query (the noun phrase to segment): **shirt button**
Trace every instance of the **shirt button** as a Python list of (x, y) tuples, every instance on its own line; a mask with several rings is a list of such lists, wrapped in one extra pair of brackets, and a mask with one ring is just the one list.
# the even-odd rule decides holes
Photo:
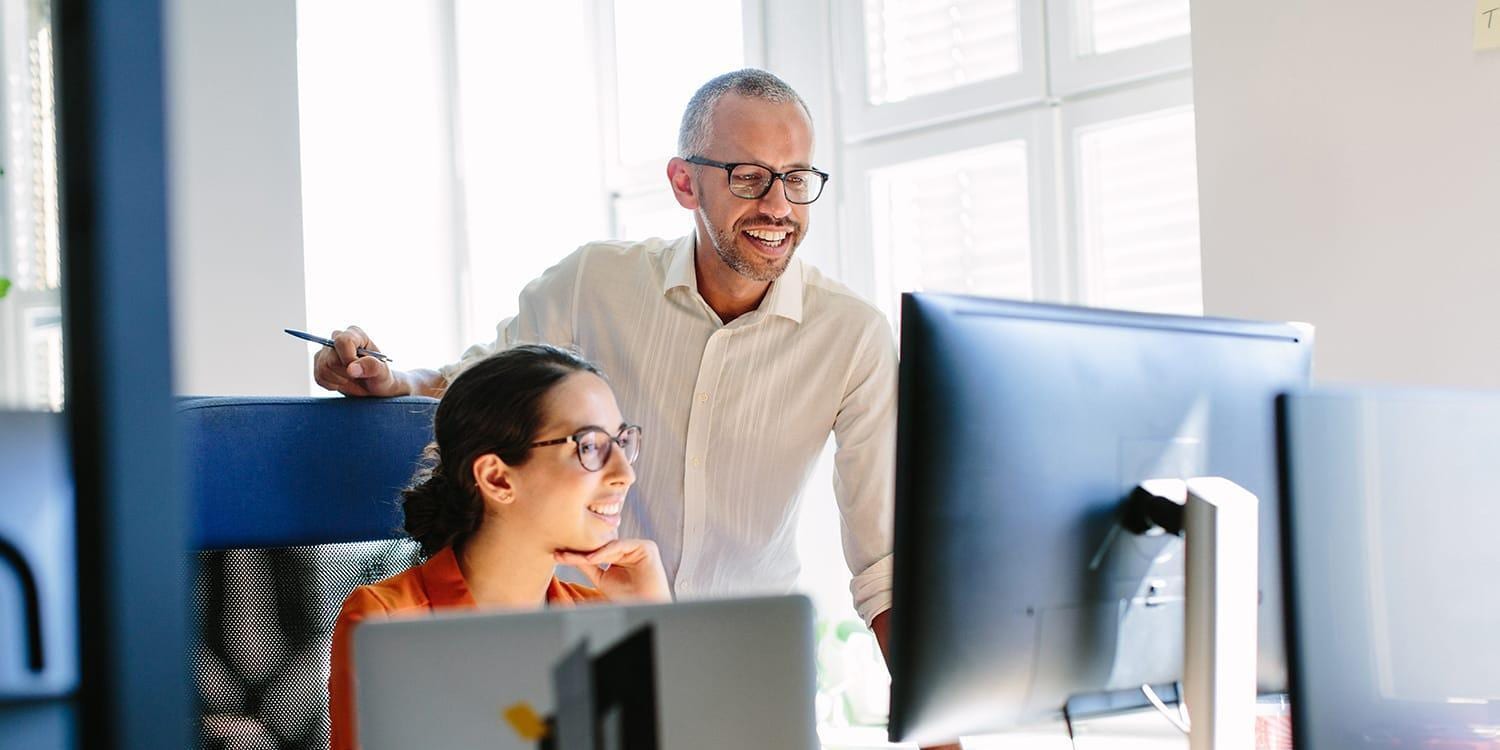
[(693, 457), (691, 460), (691, 465), (696, 468), (696, 467), (700, 467), (702, 463), (701, 458), (697, 457)]
[(699, 402), (705, 402), (709, 400), (709, 394), (706, 392), (700, 392), (697, 397)]

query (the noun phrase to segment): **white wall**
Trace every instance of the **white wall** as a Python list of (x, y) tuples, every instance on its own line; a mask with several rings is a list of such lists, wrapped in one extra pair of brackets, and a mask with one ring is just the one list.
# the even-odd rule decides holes
[(303, 328), (305, 319), (297, 95), (296, 18), (294, 0), (169, 0), (167, 6), (167, 95), (169, 137), (175, 390), (183, 394), (306, 395), (310, 364), (309, 348), (280, 332), (285, 327)]
[(1315, 366), (1319, 380), (1500, 387), (1500, 73), (1500, 52), (1474, 52), (1473, 0), (1319, 0), (1312, 2), (1245, 3), (1234, 0), (1194, 0), (1192, 14), (1205, 310), (1211, 315), (1304, 320), (1318, 325)]

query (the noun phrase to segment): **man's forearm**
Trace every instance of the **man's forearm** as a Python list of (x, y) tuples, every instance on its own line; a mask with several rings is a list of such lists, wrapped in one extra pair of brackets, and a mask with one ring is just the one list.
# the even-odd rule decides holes
[(441, 398), (447, 387), (447, 382), (437, 370), (418, 369), (401, 372), (399, 378), (407, 385), (407, 393), (410, 395), (427, 396), (435, 398)]

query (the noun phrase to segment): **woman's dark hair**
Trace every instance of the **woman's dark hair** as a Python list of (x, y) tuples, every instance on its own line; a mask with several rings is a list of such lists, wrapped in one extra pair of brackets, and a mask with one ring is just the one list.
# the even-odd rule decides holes
[(567, 376), (583, 371), (604, 377), (598, 367), (574, 353), (548, 345), (522, 345), (493, 354), (466, 369), (451, 383), (438, 405), (434, 420), (434, 442), (425, 450), (423, 464), (411, 486), (403, 491), (404, 531), (421, 545), (423, 553), (430, 556), (445, 547), (461, 542), (477, 529), (483, 514), (483, 504), (472, 473), (474, 459), (492, 452), (510, 466), (521, 466), (528, 458), (543, 418), (542, 404), (547, 393)]

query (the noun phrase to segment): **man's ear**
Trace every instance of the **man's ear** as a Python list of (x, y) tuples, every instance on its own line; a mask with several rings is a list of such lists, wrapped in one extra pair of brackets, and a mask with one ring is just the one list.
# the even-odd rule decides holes
[(680, 157), (673, 157), (667, 164), (667, 176), (677, 202), (684, 208), (692, 210), (699, 207), (699, 197), (692, 179), (691, 165)]
[(509, 467), (496, 454), (485, 454), (475, 459), (472, 466), (473, 475), (477, 488), (486, 502), (494, 502), (500, 504), (509, 504), (515, 500), (515, 488), (512, 481), (513, 477)]

